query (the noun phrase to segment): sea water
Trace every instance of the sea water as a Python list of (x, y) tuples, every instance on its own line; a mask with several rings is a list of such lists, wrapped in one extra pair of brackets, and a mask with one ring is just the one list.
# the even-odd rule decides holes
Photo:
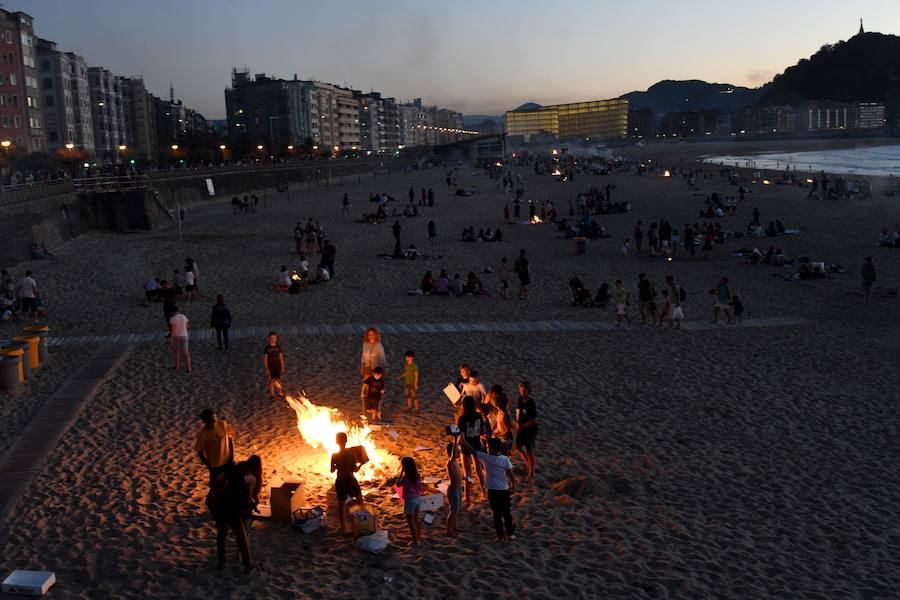
[(703, 162), (764, 170), (783, 170), (789, 167), (793, 170), (804, 172), (823, 172), (835, 174), (847, 174), (871, 176), (900, 176), (900, 145), (888, 146), (785, 153), (781, 152), (768, 152), (755, 155), (746, 155), (702, 156)]

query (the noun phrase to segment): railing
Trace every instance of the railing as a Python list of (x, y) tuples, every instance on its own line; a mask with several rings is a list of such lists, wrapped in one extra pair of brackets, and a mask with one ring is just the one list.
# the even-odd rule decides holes
[(61, 179), (61, 180), (39, 183), (21, 184), (5, 186), (0, 186), (0, 207), (9, 207), (36, 200), (44, 199), (72, 192), (74, 188), (73, 180), (69, 179)]
[(346, 159), (320, 160), (304, 162), (269, 163), (236, 164), (224, 165), (216, 167), (189, 167), (143, 172), (149, 180), (159, 181), (206, 176), (248, 173), (282, 172), (296, 170), (308, 171), (313, 170), (321, 171), (325, 175), (328, 170), (337, 171), (344, 167), (365, 166), (379, 167), (396, 165), (399, 161), (395, 159), (365, 159)]
[(74, 190), (79, 193), (101, 193), (142, 190), (148, 187), (146, 177), (142, 175), (109, 175), (74, 179)]

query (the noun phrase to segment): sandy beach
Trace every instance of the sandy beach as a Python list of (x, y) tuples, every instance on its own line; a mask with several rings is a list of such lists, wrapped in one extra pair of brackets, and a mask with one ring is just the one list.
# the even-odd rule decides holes
[[(389, 375), (400, 373), (403, 351), (414, 350), (421, 370), (423, 413), (412, 416), (403, 410), (401, 384), (389, 379), (385, 416), (392, 424), (375, 439), (398, 456), (414, 455), (423, 475), (444, 477), (443, 428), (454, 415), (440, 391), (463, 361), (478, 368), (486, 385), (532, 381), (540, 421), (536, 477), (512, 495), (517, 539), (505, 545), (494, 542), (490, 509), (481, 502), (465, 507), (457, 539), (445, 537), (441, 514), (419, 547), (411, 546), (400, 503), (383, 480), (362, 486), (393, 542), (381, 555), (364, 554), (338, 533), (335, 506), (329, 506), (328, 528), (305, 536), (280, 523), (255, 523), (250, 548), (263, 571), (244, 576), (229, 538), (229, 567), (216, 571), (215, 529), (205, 511), (206, 471), (192, 450), (201, 408), (213, 407), (234, 426), (238, 459), (259, 453), (267, 480), (288, 479), (299, 457), (312, 455), (297, 431), (295, 414), (283, 400), (269, 400), (260, 363), (264, 336), (235, 339), (226, 355), (210, 340), (192, 340), (194, 374), (172, 372), (170, 350), (162, 341), (137, 345), (60, 442), (16, 509), (0, 527), (0, 567), (53, 569), (59, 578), (51, 598), (890, 598), (900, 584), (893, 551), (898, 534), (895, 399), (900, 377), (891, 364), (898, 333), (896, 295), (864, 306), (859, 272), (864, 256), (873, 255), (880, 287), (896, 289), (900, 271), (899, 250), (877, 247), (878, 231), (900, 225), (900, 203), (892, 198), (839, 202), (807, 200), (807, 187), (754, 185), (736, 214), (721, 219), (724, 228), (742, 232), (756, 206), (764, 223), (777, 218), (802, 234), (771, 239), (738, 238), (714, 247), (710, 259), (685, 259), (682, 247), (672, 262), (620, 253), (637, 220), (694, 224), (708, 194), (738, 195), (713, 167), (700, 167), (715, 175), (691, 191), (680, 177), (579, 175), (567, 184), (523, 170), (527, 200), (552, 200), (562, 217), (581, 190), (614, 182), (613, 201), (630, 201), (634, 213), (597, 217), (612, 237), (591, 242), (583, 257), (554, 225), (505, 225), (501, 208), (512, 199), (484, 175), (460, 169), (460, 186), (476, 185), (481, 193), (467, 198), (451, 196), (442, 169), (402, 174), (284, 196), (268, 195), (269, 206), (249, 215), (233, 215), (229, 198), (190, 208), (182, 241), (174, 230), (127, 235), (89, 234), (54, 250), (56, 261), (16, 265), (14, 275), (31, 268), (49, 303), (54, 336), (164, 332), (161, 304), (144, 305), (141, 284), (150, 276), (168, 277), (189, 256), (198, 261), (203, 299), (179, 303), (195, 328), (206, 329), (215, 294), (223, 293), (238, 327), (268, 328), (303, 323), (380, 324), (570, 320), (615, 322), (614, 308), (572, 307), (568, 279), (576, 273), (591, 290), (620, 278), (635, 295), (638, 272), (660, 285), (672, 273), (688, 293), (684, 314), (689, 321), (711, 320), (713, 303), (707, 292), (725, 274), (745, 302), (745, 319), (797, 318), (806, 324), (777, 327), (728, 326), (681, 332), (636, 325), (597, 333), (385, 333)], [(360, 336), (285, 336), (286, 389), (357, 418)], [(493, 297), (410, 297), (426, 270), (463, 274), (514, 259), (521, 247), (528, 251), (534, 284), (527, 302), (500, 299), (496, 274), (479, 275)], [(338, 248), (334, 281), (293, 295), (271, 291), (280, 265), (296, 266), (292, 227), (312, 216)], [(360, 224), (341, 214), (341, 196), (349, 193), (354, 217), (374, 209), (368, 193), (382, 190), (404, 205), (408, 188), (434, 187), (438, 202), (417, 218), (400, 218), (402, 246), (414, 243), (428, 258), (406, 261), (379, 258), (394, 248), (390, 225)], [(0, 448), (89, 351), (64, 344), (47, 380), (10, 401), (4, 411)], [(785, 268), (747, 264), (732, 251), (771, 245), (846, 269), (821, 280), (787, 282)], [(466, 226), (502, 228), (503, 243), (462, 243), (459, 235)], [(321, 474), (299, 473), (307, 479), (308, 505), (328, 505), (329, 481)], [(552, 484), (577, 475), (588, 479), (584, 497), (560, 495)], [(650, 147), (647, 151), (691, 166), (696, 149)], [(437, 245), (429, 249), (425, 225), (437, 223)], [(0, 338), (17, 329), (2, 323)]]

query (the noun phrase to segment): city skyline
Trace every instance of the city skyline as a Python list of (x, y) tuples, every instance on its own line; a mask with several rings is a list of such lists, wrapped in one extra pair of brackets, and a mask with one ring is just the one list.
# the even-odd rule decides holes
[(75, 3), (50, 0), (9, 3), (5, 9), (25, 11), (34, 17), (36, 34), (86, 58), (88, 63), (130, 76), (143, 76), (150, 91), (163, 95), (172, 80), (177, 96), (212, 120), (225, 117), (223, 90), (229, 85), (232, 66), (286, 78), (316, 79), (407, 100), (417, 97), (470, 114), (498, 115), (527, 101), (545, 104), (614, 97), (650, 86), (663, 79), (695, 79), (755, 87), (824, 46), (853, 36), (862, 17), (868, 30), (890, 33), (900, 30), (900, 17), (888, 2), (879, 0), (853, 6), (832, 2), (757, 3), (751, 16), (702, 0), (673, 15), (662, 2), (643, 3), (641, 7), (606, 6), (587, 2), (572, 2), (557, 10), (558, 20), (551, 18), (534, 2), (505, 3), (483, 6), (466, 0), (449, 7), (420, 5), (398, 0), (377, 8), (354, 0), (337, 7), (308, 5), (279, 0), (260, 3), (249, 17), (243, 4), (194, 1), (185, 5), (166, 0), (151, 6), (129, 1), (113, 4), (92, 0)]

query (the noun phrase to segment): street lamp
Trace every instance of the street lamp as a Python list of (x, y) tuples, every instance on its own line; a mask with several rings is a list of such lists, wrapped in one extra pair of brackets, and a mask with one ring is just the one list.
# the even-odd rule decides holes
[(125, 151), (127, 148), (127, 146), (125, 145), (119, 145), (118, 148), (121, 151)]
[(261, 145), (257, 145), (257, 150), (262, 151), (264, 148), (264, 146), (260, 144)]
[(3, 140), (0, 144), (4, 149), (8, 149), (11, 145), (11, 141), (7, 140)]
[(221, 151), (225, 151), (227, 148), (225, 144), (221, 144), (219, 147), (219, 148)]
[(73, 143), (70, 142), (65, 144), (65, 148), (68, 150), (73, 150), (75, 146), (74, 143)]
[(288, 145), (287, 147), (288, 151), (292, 151), (294, 150), (294, 146), (292, 145)]
[(172, 144), (171, 147), (171, 148), (173, 151), (177, 151), (179, 148), (180, 147), (176, 144)]

